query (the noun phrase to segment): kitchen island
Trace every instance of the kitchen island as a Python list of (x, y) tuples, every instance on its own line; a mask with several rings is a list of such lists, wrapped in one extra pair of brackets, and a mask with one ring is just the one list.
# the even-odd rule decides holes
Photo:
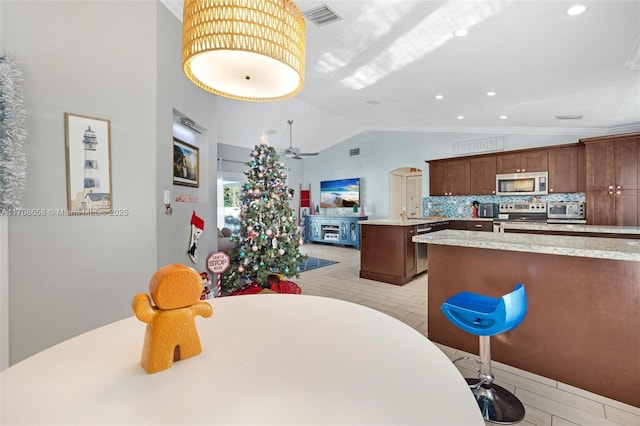
[(492, 229), (492, 219), (475, 219), (449, 218), (441, 216), (435, 217), (424, 217), (404, 220), (384, 219), (359, 221), (361, 235), (360, 268), (359, 277), (399, 285), (403, 285), (412, 280), (415, 276), (425, 272), (427, 268), (427, 245), (413, 243), (412, 238), (417, 235), (439, 231), (458, 224), (466, 228), (469, 223), (470, 229), (475, 229), (478, 224), (481, 230)]
[(396, 285), (403, 285), (410, 281), (418, 274), (426, 271), (426, 246), (420, 247), (424, 250), (423, 254), (418, 251), (418, 245), (411, 240), (418, 233), (418, 229), (425, 227), (430, 228), (430, 222), (426, 220), (384, 220), (367, 220), (359, 222), (361, 238), (360, 263), (359, 277)]
[(638, 355), (640, 348), (640, 241), (614, 238), (476, 232), (446, 230), (415, 237), (414, 242), (429, 244), (428, 277), (428, 336), (430, 340), (471, 353), (478, 353), (478, 338), (462, 331), (450, 323), (441, 312), (440, 306), (449, 297), (464, 290), (497, 297), (511, 291), (516, 283), (525, 284), (528, 300), (528, 310), (524, 321), (514, 330), (492, 339), (492, 359), (528, 371), (620, 401), (640, 407)]

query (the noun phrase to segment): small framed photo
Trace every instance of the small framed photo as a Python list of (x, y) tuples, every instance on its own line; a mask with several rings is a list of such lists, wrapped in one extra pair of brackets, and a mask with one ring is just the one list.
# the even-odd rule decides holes
[(65, 127), (66, 167), (67, 191), (67, 207), (70, 214), (79, 214), (108, 213), (112, 210), (111, 152), (110, 147), (110, 120), (73, 114), (64, 113)]
[(173, 142), (173, 184), (194, 187), (199, 187), (199, 149), (196, 147), (174, 137)]

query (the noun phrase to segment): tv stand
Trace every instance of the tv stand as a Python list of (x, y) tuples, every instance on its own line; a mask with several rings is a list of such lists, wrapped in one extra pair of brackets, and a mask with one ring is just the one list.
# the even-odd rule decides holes
[(350, 216), (306, 215), (304, 220), (305, 226), (304, 234), (305, 242), (319, 242), (339, 245), (352, 246), (358, 249), (360, 248), (360, 228), (358, 221), (367, 219), (367, 216)]

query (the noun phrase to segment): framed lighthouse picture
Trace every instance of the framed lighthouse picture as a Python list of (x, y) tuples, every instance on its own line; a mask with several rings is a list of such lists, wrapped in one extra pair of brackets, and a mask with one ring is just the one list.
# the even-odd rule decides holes
[(111, 157), (110, 142), (110, 121), (105, 119), (65, 113), (66, 176), (67, 180), (67, 205), (70, 215), (97, 215), (107, 213), (112, 210)]

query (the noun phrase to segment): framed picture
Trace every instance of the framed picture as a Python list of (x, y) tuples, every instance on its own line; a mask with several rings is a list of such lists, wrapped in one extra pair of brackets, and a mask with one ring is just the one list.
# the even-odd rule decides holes
[(176, 138), (173, 138), (173, 184), (195, 187), (199, 187), (199, 150), (198, 148)]
[(64, 113), (65, 128), (66, 166), (67, 192), (67, 207), (70, 214), (83, 214), (106, 213), (112, 211), (111, 153), (110, 146), (110, 120), (73, 114)]

